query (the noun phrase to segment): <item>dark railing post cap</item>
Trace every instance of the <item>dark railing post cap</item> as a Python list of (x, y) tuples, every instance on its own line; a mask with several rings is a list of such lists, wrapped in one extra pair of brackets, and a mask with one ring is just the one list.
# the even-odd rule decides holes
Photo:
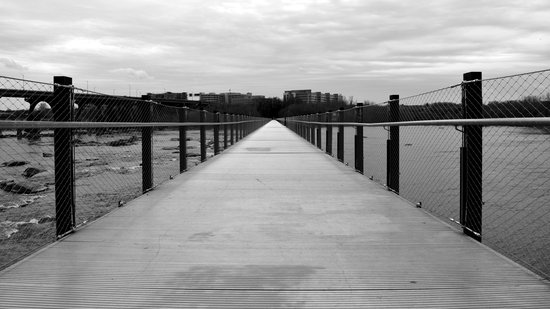
[(68, 85), (72, 84), (72, 78), (67, 76), (54, 76), (54, 83), (62, 85)]
[(482, 79), (482, 72), (474, 71), (472, 72), (468, 72), (463, 74), (463, 80), (466, 81), (470, 81), (475, 80)]

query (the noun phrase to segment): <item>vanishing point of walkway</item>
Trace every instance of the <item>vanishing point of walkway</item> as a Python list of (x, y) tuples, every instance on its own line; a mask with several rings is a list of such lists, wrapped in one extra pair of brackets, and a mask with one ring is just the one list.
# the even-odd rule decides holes
[(271, 122), (222, 154), (118, 209), (77, 232), (0, 273), (0, 308), (259, 308), (365, 308), (369, 307), (428, 308), (521, 308), (550, 308), (550, 285), (521, 267), (458, 232), (318, 150), (278, 123)]

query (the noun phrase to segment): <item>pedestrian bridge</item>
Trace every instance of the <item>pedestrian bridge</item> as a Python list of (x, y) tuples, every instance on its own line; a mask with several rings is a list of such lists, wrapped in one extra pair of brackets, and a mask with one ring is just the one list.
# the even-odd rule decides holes
[(2, 308), (276, 308), (378, 308), (385, 307), (408, 308), (550, 308), (550, 284), (529, 271), (453, 228), (329, 156), (277, 122), (272, 121), (223, 153), (183, 174), (5, 270), (0, 273), (0, 303)]

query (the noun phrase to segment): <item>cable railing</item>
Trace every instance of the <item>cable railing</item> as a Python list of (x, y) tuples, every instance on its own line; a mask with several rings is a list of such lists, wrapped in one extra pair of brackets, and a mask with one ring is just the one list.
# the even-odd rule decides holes
[(483, 80), (480, 72), (466, 73), (461, 84), (405, 98), (393, 94), (388, 102), (319, 114), (279, 119), (303, 137), (329, 154), (410, 201), (414, 205), (450, 222), (465, 233), (513, 259), (546, 278), (550, 278), (550, 227), (550, 172), (550, 70)]
[(249, 116), (216, 113), (179, 106), (167, 106), (150, 100), (101, 94), (74, 87), (70, 77), (55, 77), (52, 84), (4, 77), (0, 77), (0, 217), (0, 269), (4, 267), (107, 213), (181, 173), (228, 148), (265, 123), (264, 119)]

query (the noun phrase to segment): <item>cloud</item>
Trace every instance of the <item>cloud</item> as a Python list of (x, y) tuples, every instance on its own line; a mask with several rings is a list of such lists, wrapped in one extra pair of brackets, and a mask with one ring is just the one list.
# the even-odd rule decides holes
[(232, 88), (269, 95), (281, 95), (285, 88), (307, 87), (321, 91), (339, 92), (367, 99), (387, 98), (387, 93), (381, 93), (382, 87), (369, 86), (384, 83), (394, 87), (411, 89), (413, 79), (436, 88), (456, 83), (464, 70), (487, 70), (488, 77), (541, 69), (550, 62), (546, 47), (550, 44), (549, 4), (547, 0), (516, 1), (512, 0), (482, 0), (467, 4), (459, 0), (418, 1), (388, 0), (221, 0), (215, 1), (193, 0), (167, 2), (148, 0), (97, 0), (89, 2), (61, 0), (39, 1), (29, 6), (28, 0), (6, 3), (6, 17), (0, 20), (0, 58), (0, 66), (23, 69), (22, 63), (33, 69), (24, 76), (41, 73), (36, 79), (50, 81), (52, 73), (67, 74), (78, 80), (85, 80), (95, 87), (110, 89), (132, 85), (144, 90), (215, 91)]
[(110, 71), (110, 73), (118, 74), (119, 75), (128, 77), (132, 79), (147, 80), (153, 79), (153, 77), (149, 75), (146, 71), (142, 70), (139, 70), (131, 68), (118, 68), (120, 69), (115, 69)]
[(24, 71), (28, 70), (28, 68), (18, 63), (12, 59), (6, 58), (0, 58), (0, 64), (3, 64), (6, 68), (10, 69), (14, 69), (20, 71)]

